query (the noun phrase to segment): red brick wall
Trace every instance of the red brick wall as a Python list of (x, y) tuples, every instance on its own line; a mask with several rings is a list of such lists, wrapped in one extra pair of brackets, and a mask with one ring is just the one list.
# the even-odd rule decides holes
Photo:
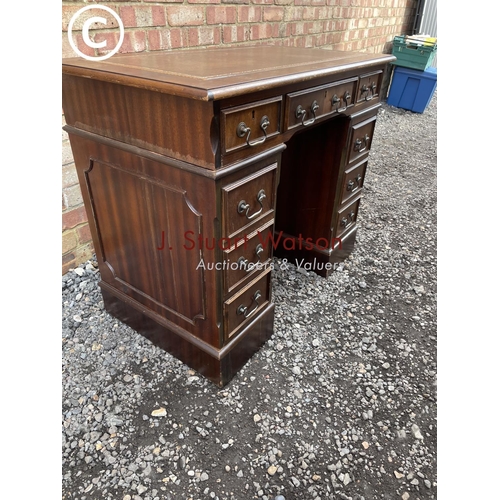
[[(340, 50), (355, 50), (378, 53), (390, 52), (393, 36), (410, 32), (415, 12), (416, 0), (153, 0), (131, 1), (125, 0), (108, 2), (103, 1), (95, 4), (108, 6), (120, 16), (125, 28), (125, 37), (119, 52), (132, 52), (179, 49), (220, 45), (255, 44), (275, 44), (304, 47), (322, 47)], [(68, 139), (64, 133), (63, 138), (63, 237), (63, 273), (89, 258), (93, 250)], [(94, 43), (107, 40), (107, 47), (113, 48), (118, 42), (118, 28), (110, 28), (113, 17), (102, 10), (90, 10), (87, 17), (98, 15), (109, 20), (107, 25), (98, 25), (89, 34)], [(94, 2), (62, 1), (62, 39), (63, 57), (74, 57), (75, 53), (69, 44), (67, 30), (73, 13)], [(81, 32), (84, 16), (73, 26), (73, 37), (82, 52), (92, 56), (105, 54), (107, 49), (92, 49), (84, 44)]]

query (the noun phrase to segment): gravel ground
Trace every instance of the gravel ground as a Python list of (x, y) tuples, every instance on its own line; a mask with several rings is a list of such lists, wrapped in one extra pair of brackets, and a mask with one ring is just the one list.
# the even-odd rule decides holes
[(224, 389), (220, 389), (106, 313), (99, 293), (97, 264), (90, 261), (63, 276), (62, 383), (63, 389), (62, 490), (64, 499), (116, 499), (123, 500), (186, 499), (347, 499), (433, 499), (437, 497), (436, 456), (436, 149), (437, 94), (423, 115), (383, 105), (379, 114), (360, 213), (356, 250), (327, 280), (276, 260), (273, 282), (276, 311), (274, 336)]

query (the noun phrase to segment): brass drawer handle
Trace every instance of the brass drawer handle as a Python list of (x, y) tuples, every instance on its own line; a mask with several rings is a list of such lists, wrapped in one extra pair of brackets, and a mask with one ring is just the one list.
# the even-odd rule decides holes
[(316, 100), (315, 99), (311, 105), (310, 109), (313, 116), (310, 120), (304, 121), (306, 114), (306, 110), (301, 107), (303, 106), (299, 105), (298, 105), (296, 109), (295, 115), (297, 119), (301, 118), (301, 124), (304, 126), (308, 126), (314, 123), (316, 119), (316, 112), (319, 108), (319, 106)]
[(262, 244), (258, 244), (256, 247), (255, 252), (259, 261), (261, 260), (261, 255), (264, 251), (263, 245)]
[(237, 128), (237, 133), (238, 137), (242, 138), (246, 135), (246, 144), (251, 147), (253, 147), (262, 144), (266, 141), (267, 137), (267, 128), (270, 124), (269, 118), (265, 115), (261, 118), (260, 127), (264, 133), (264, 137), (260, 139), (250, 142), (251, 128), (246, 126), (245, 122), (240, 122)]
[[(251, 262), (247, 259), (245, 257), (241, 256), (238, 260), (237, 262), (239, 267), (239, 269), (243, 269), (248, 273), (254, 270), (255, 268), (255, 263)], [(264, 249), (262, 244), (258, 244), (255, 249), (255, 253), (257, 256), (259, 262), (261, 259), (260, 255), (263, 253)]]
[[(363, 85), (361, 89), (361, 93), (362, 95), (366, 93), (365, 100), (366, 101), (373, 99), (377, 86), (375, 82), (373, 82), (369, 85), (371, 86)], [(371, 90), (371, 95), (370, 93)]]
[(370, 141), (370, 137), (366, 133), (365, 136), (361, 139), (357, 138), (355, 141), (354, 146), (354, 151), (358, 152), (362, 152), (366, 150), (368, 146), (368, 142)]
[(362, 179), (362, 178), (361, 174), (359, 174), (353, 179), (355, 180), (349, 180), (349, 183), (348, 181), (346, 189), (347, 191), (351, 191), (354, 189), (355, 185), (359, 186)]
[(254, 308), (248, 312), (248, 308), (242, 304), (238, 307), (237, 312), (238, 315), (242, 315), (246, 318), (248, 318), (254, 314), (257, 310), (259, 306), (259, 302), (257, 301), (261, 298), (261, 294), (260, 290), (257, 290), (254, 294), (252, 301), (252, 303), (255, 302), (256, 304)]
[(356, 215), (354, 211), (351, 211), (348, 215), (348, 217), (345, 217), (341, 219), (340, 223), (341, 227), (346, 228), (350, 227), (354, 222), (355, 215)]
[(256, 212), (249, 216), (250, 207), (250, 203), (249, 205), (245, 200), (241, 200), (238, 205), (237, 210), (240, 215), (244, 213), (247, 219), (251, 220), (258, 216), (262, 212), (263, 208), (263, 204), (262, 202), (266, 197), (265, 191), (263, 189), (258, 192), (257, 196), (257, 200), (260, 205), (260, 209)]
[(339, 98), (336, 94), (332, 97), (332, 107), (344, 100), (345, 104), (343, 107), (337, 107), (335, 112), (339, 113), (343, 112), (347, 109), (348, 105), (348, 101), (351, 97), (350, 93), (347, 90), (342, 98), (343, 99)]

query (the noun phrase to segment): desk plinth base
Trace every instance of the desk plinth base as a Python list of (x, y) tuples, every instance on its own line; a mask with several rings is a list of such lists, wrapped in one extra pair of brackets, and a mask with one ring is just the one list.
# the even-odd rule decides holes
[(207, 349), (200, 347), (200, 342), (189, 341), (190, 334), (180, 335), (175, 325), (169, 326), (166, 321), (159, 317), (155, 318), (155, 313), (138, 307), (133, 301), (125, 300), (108, 291), (106, 285), (100, 283), (104, 304), (107, 312), (127, 325), (159, 347), (169, 353), (207, 378), (220, 387), (224, 387), (273, 334), (274, 312), (274, 304), (271, 303), (231, 341), (219, 350), (213, 348)]

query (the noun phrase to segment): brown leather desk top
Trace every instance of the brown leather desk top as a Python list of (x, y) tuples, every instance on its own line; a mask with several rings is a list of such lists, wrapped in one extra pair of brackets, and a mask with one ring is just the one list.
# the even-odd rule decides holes
[(229, 47), (175, 51), (147, 52), (128, 54), (117, 54), (104, 61), (89, 61), (82, 58), (63, 59), (63, 72), (65, 73), (133, 86), (201, 100), (218, 100), (260, 90), (334, 74), (354, 68), (366, 67), (368, 72), (370, 66), (389, 62), (395, 59), (393, 55), (335, 51), (316, 48), (304, 48), (273, 46)]

